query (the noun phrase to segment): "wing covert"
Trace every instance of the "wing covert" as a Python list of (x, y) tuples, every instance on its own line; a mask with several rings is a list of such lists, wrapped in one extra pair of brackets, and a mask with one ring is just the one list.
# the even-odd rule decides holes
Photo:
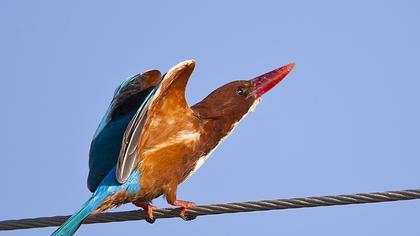
[[(158, 122), (155, 116), (160, 116), (164, 118), (168, 117), (176, 119), (181, 114), (185, 114), (191, 111), (185, 99), (185, 90), (187, 82), (194, 68), (195, 64), (194, 60), (189, 60), (180, 63), (169, 70), (160, 83), (156, 86), (156, 90), (152, 93), (150, 97), (143, 102), (144, 103), (130, 122), (125, 132), (117, 164), (116, 173), (116, 178), (120, 183), (124, 183), (138, 164), (142, 162), (143, 156), (141, 156), (141, 152), (144, 147), (144, 143), (148, 140), (160, 141), (165, 139), (164, 130), (154, 128), (149, 125), (154, 120)], [(166, 121), (162, 120), (162, 124)]]

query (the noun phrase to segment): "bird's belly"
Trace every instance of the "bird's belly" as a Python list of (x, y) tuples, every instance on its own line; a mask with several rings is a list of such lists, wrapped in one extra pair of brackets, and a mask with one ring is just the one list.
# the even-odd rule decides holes
[(167, 156), (163, 155), (157, 156), (152, 160), (145, 160), (142, 166), (142, 175), (140, 179), (141, 191), (139, 196), (145, 203), (161, 195), (180, 184), (188, 178), (200, 168), (212, 153), (214, 149), (207, 154), (199, 156), (200, 155), (195, 155), (179, 156), (175, 155), (171, 156)]

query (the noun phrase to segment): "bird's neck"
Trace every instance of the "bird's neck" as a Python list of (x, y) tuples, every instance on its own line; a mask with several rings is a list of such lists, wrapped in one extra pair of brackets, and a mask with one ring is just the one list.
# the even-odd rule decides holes
[(231, 133), (239, 121), (241, 119), (236, 117), (228, 116), (218, 111), (212, 106), (208, 105), (204, 103), (199, 103), (191, 107), (191, 108), (195, 115), (200, 118), (201, 125), (201, 137), (204, 150), (202, 150), (206, 153), (210, 151), (216, 147), (221, 141)]

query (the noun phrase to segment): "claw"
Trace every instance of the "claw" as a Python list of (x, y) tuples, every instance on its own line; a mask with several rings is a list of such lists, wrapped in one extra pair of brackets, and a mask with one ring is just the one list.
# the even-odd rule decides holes
[(184, 217), (186, 218), (181, 218), (186, 221), (191, 221), (196, 219), (198, 217), (196, 216), (187, 215), (187, 216)]
[(183, 220), (188, 221), (194, 220), (196, 217), (197, 216), (186, 215), (186, 210), (195, 206), (196, 205), (192, 202), (184, 201), (180, 200), (176, 200), (172, 203), (171, 204), (175, 206), (179, 206), (180, 207), (180, 211), (179, 215)]
[(144, 219), (149, 223), (152, 224), (157, 220), (153, 217), (148, 216), (148, 217)]
[(181, 207), (180, 210), (180, 216), (183, 220), (188, 221), (189, 221), (193, 220), (197, 218), (197, 216), (187, 215), (185, 214), (187, 209), (188, 208), (185, 208)]
[(148, 203), (138, 202), (133, 202), (134, 204), (135, 205), (144, 209), (147, 213), (147, 217), (145, 219), (148, 223), (153, 224), (155, 221), (156, 220), (153, 215), (153, 210), (157, 209), (156, 208), (156, 207)]

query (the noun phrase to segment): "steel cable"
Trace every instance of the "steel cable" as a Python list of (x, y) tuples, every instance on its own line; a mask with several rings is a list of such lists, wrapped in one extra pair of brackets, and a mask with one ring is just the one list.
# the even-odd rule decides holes
[[(420, 189), (413, 189), (411, 190), (393, 191), (342, 195), (315, 197), (296, 198), (245, 202), (207, 205), (199, 205), (193, 208), (187, 209), (186, 216), (193, 218), (198, 216), (245, 212), (275, 210), (312, 207), (343, 205), (356, 204), (373, 203), (394, 201), (420, 199)], [(38, 228), (54, 226), (59, 226), (70, 216), (54, 216), (52, 217), (44, 217), (13, 220), (8, 220), (0, 221), (0, 231), (21, 229)], [(144, 211), (138, 210), (131, 211), (104, 213), (87, 218), (82, 224), (88, 224), (140, 220), (144, 220), (147, 216)], [(179, 217), (179, 208), (164, 208), (154, 210), (154, 215), (155, 219)]]

